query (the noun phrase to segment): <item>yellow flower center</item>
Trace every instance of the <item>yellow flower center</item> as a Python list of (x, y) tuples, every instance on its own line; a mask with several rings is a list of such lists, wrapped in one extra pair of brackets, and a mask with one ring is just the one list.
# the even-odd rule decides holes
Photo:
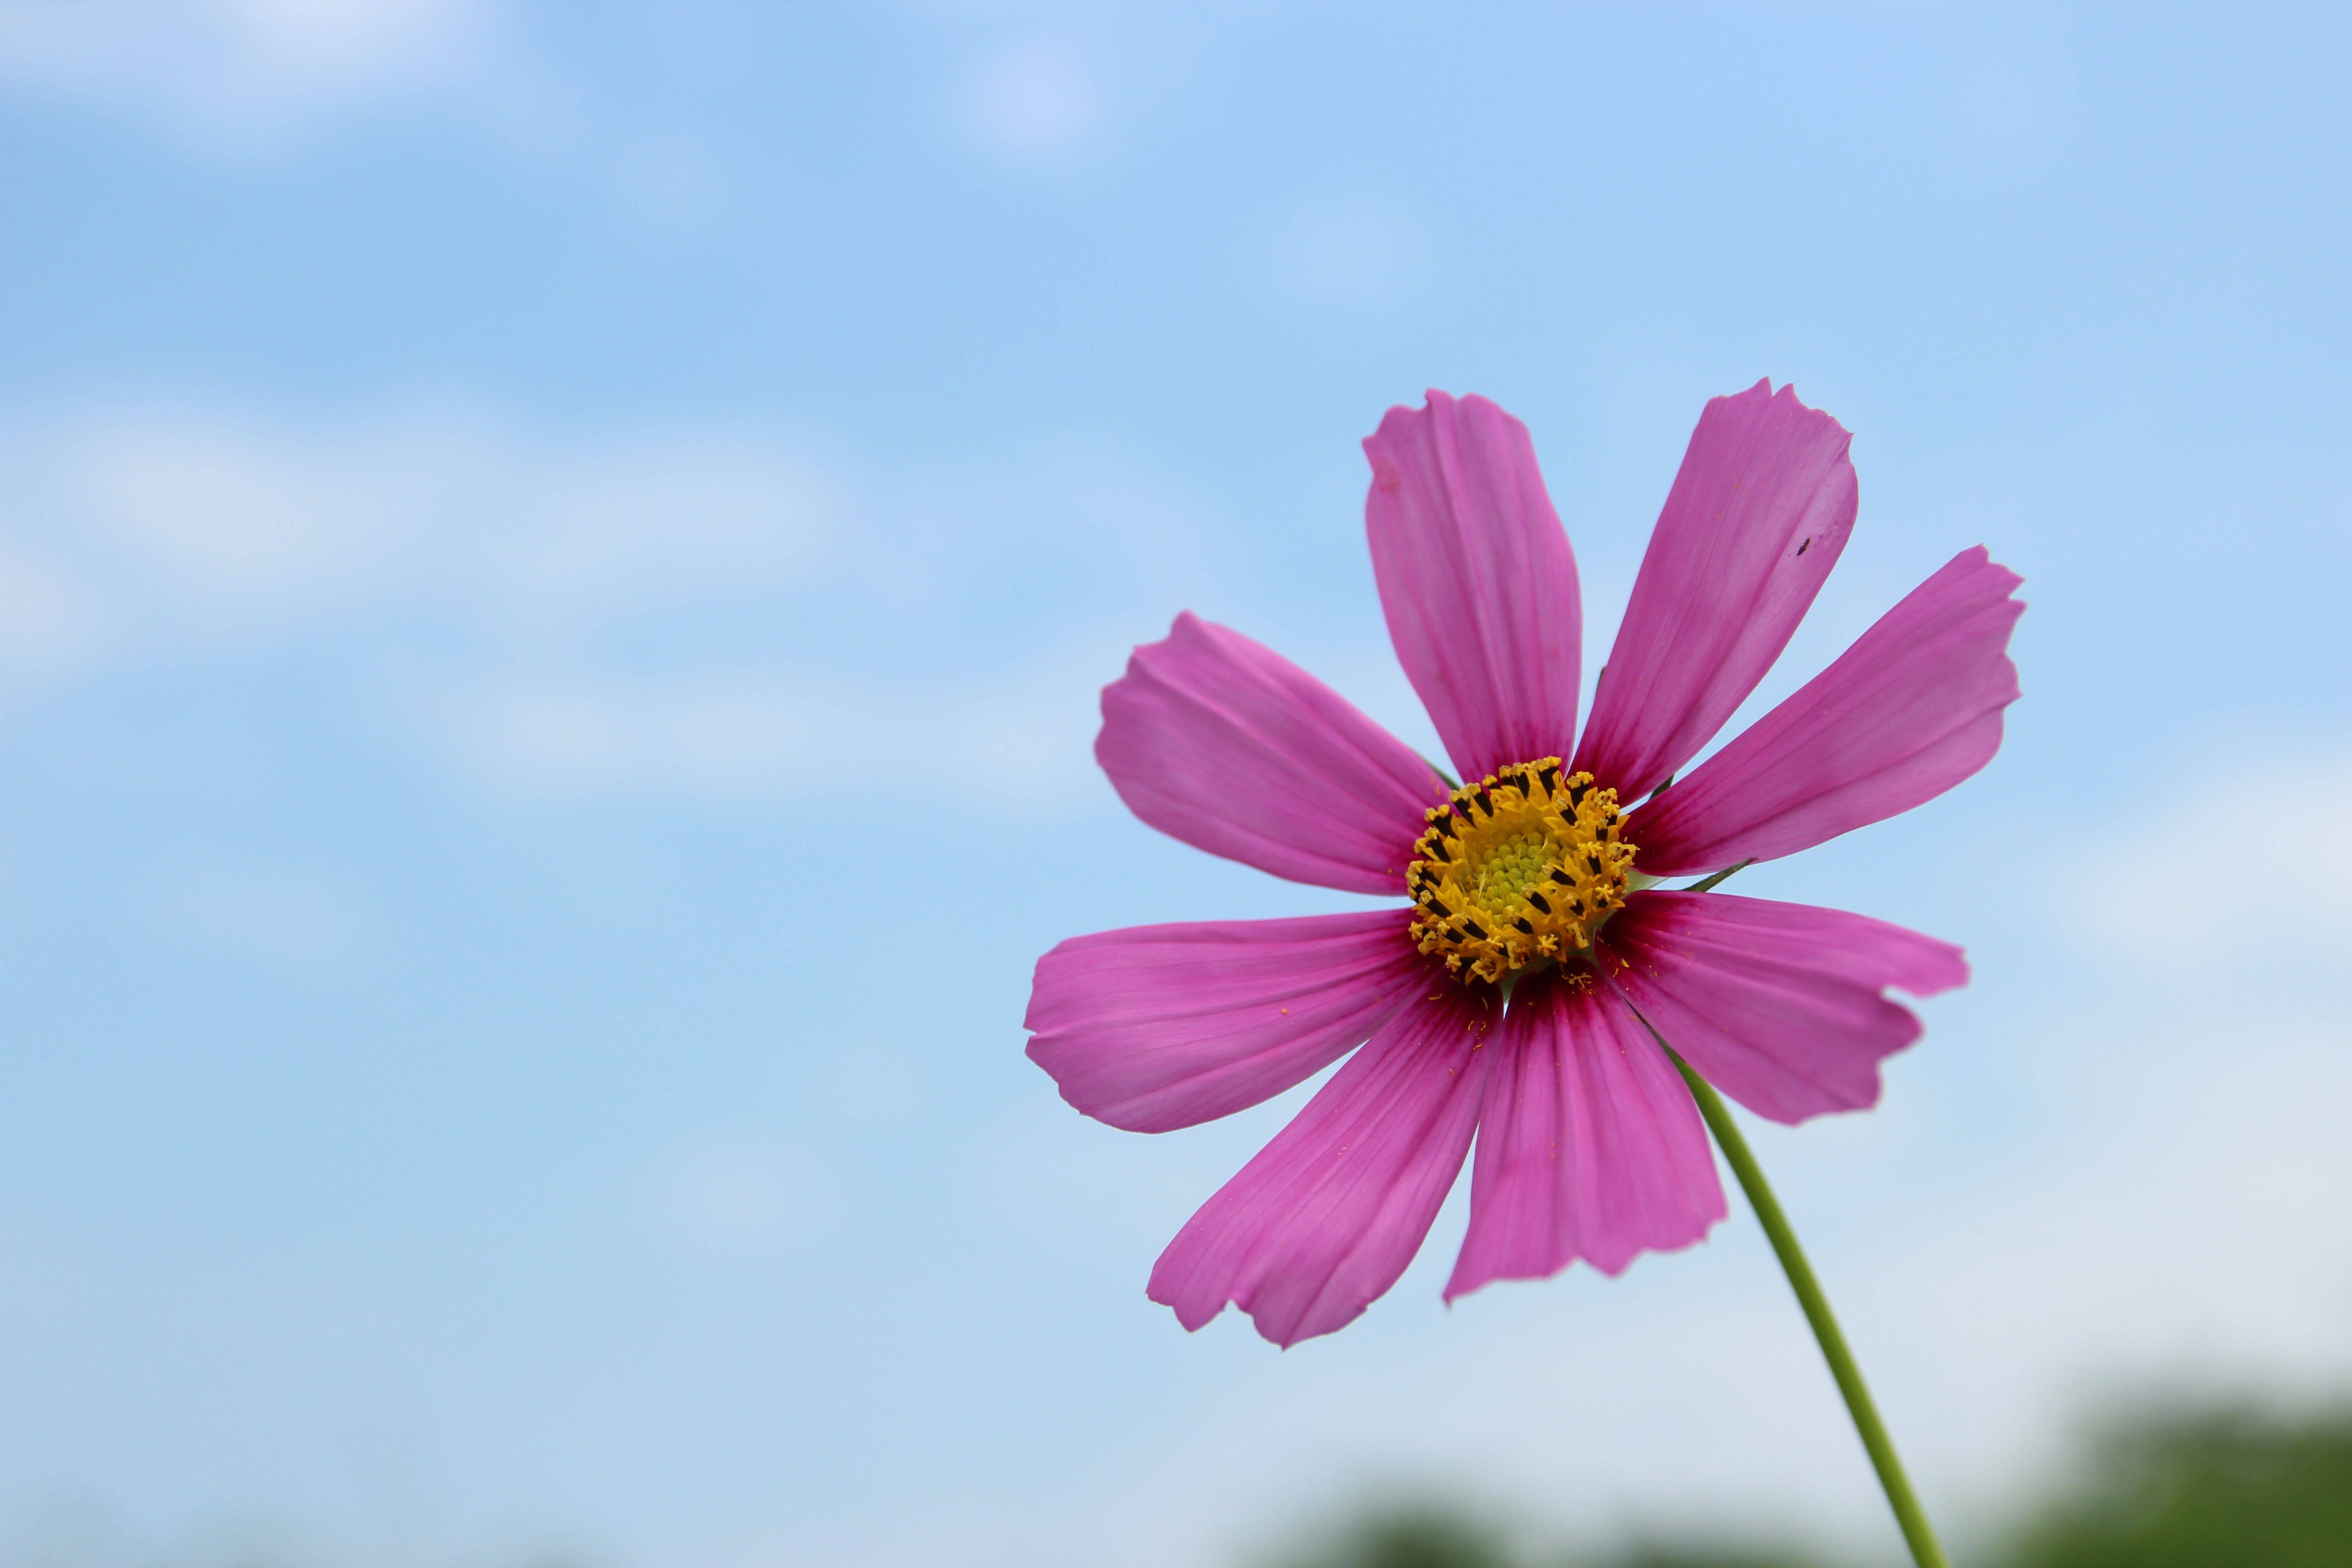
[(1417, 910), (1409, 930), (1421, 952), (1442, 956), (1448, 971), (1465, 981), (1496, 982), (1532, 964), (1571, 958), (1587, 949), (1601, 924), (1623, 903), (1634, 850), (1620, 837), (1622, 815), (1614, 790), (1595, 787), (1591, 773), (1563, 774), (1560, 758), (1511, 764), (1454, 790), (1444, 806), (1432, 808), (1405, 880)]

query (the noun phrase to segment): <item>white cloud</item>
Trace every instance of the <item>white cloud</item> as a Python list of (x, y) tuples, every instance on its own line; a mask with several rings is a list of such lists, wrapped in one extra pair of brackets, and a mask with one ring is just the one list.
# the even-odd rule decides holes
[(184, 622), (226, 626), (278, 611), (340, 600), (380, 584), (402, 552), (400, 509), (387, 483), (414, 484), (414, 477), (392, 473), (379, 457), (341, 444), (291, 449), (259, 429), (213, 419), (149, 416), (76, 429), (68, 437), (54, 478), (106, 556), (141, 573), (143, 591), (175, 607)]
[[(453, 124), (502, 157), (517, 161), (542, 190), (553, 173), (570, 173), (632, 225), (657, 232), (701, 231), (722, 218), (731, 193), (723, 149), (695, 125), (644, 125), (546, 46), (529, 12), (500, 0), (0, 0), (0, 94), (94, 110), (137, 126), (200, 161), (268, 162), (299, 155), (354, 119), (400, 117)], [(699, 26), (693, 15), (660, 17), (661, 26)]]
[(48, 563), (12, 540), (0, 539), (0, 668), (47, 673), (85, 661), (99, 637), (98, 611), (69, 581)]
[(962, 118), (967, 131), (984, 152), (1014, 162), (1055, 160), (1084, 151), (1103, 131), (1108, 105), (1099, 62), (1072, 39), (1039, 36), (998, 46), (982, 54), (971, 65), (962, 89)]
[[(959, 805), (1027, 811), (1095, 787), (1089, 751), (1097, 691), (1202, 570), (1199, 519), (1092, 444), (1058, 445), (978, 474), (893, 473), (856, 498), (788, 431), (677, 427), (547, 437), (447, 405), (367, 419), (299, 423), (201, 408), (152, 407), (14, 421), (0, 446), (0, 708), (22, 709), (78, 682), (206, 664), (226, 671), (288, 653), (346, 672), (362, 722), (475, 784), (520, 796), (809, 796), (867, 776), (887, 794), (949, 788)], [(1093, 605), (1085, 621), (1060, 613), (1022, 643), (961, 656), (954, 627), (980, 623), (1001, 638), (1008, 593)], [(1105, 596), (1141, 591), (1150, 607), (1131, 616)]]
[(266, 639), (386, 607), (438, 607), (509, 640), (581, 635), (604, 617), (663, 603), (742, 601), (793, 581), (808, 563), (833, 504), (814, 468), (765, 436), (650, 431), (606, 441), (543, 442), (520, 437), (492, 421), (446, 409), (320, 429), (201, 411), (167, 408), (20, 424), (6, 457), (14, 482), (0, 491), (0, 588), (46, 609), (17, 635), (17, 670), (187, 646)]
[(2066, 899), (2085, 935), (2108, 952), (2137, 962), (2186, 968), (2199, 960), (2261, 952), (2340, 955), (2352, 951), (2352, 753), (2256, 765), (2226, 800), (2203, 795), (2156, 803), (2133, 817), (2067, 869)]
[(443, 738), (451, 760), (489, 786), (516, 795), (557, 798), (615, 794), (734, 797), (805, 796), (831, 793), (854, 778), (860, 793), (895, 798), (945, 795), (958, 806), (1037, 808), (1068, 802), (1087, 782), (1097, 691), (1119, 668), (1125, 648), (1101, 637), (996, 672), (951, 671), (928, 681), (880, 682), (835, 668), (727, 669), (665, 677), (496, 680), (465, 692), (448, 706)]
[(0, 0), (0, 79), (26, 91), (87, 101), (163, 121), (219, 148), (268, 142), (291, 124), (331, 110), (449, 91), (474, 84), (486, 68), (495, 30), (496, 14), (483, 0)]

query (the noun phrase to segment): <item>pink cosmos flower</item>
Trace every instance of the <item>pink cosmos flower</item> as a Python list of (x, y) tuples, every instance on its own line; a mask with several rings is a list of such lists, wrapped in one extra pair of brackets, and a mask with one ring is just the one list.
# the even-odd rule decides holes
[(1976, 772), (1995, 753), (2018, 680), (2006, 651), (2021, 579), (1977, 548), (1961, 552), (1892, 609), (1822, 673), (1687, 773), (1676, 776), (1766, 675), (1840, 555), (1856, 514), (1849, 432), (1767, 381), (1705, 408), (1661, 514), (1580, 738), (1576, 732), (1581, 615), (1575, 565), (1523, 425), (1487, 400), (1431, 393), (1423, 409), (1392, 408), (1370, 438), (1367, 530), (1393, 647), (1463, 779), (1459, 788), (1326, 686), (1254, 640), (1185, 613), (1105, 691), (1097, 758), (1140, 819), (1193, 846), (1301, 882), (1410, 900), (1406, 907), (1308, 918), (1146, 926), (1066, 940), (1039, 961), (1027, 1017), (1029, 1053), (1077, 1110), (1124, 1130), (1168, 1131), (1255, 1106), (1355, 1051), (1288, 1125), (1192, 1216), (1157, 1261), (1148, 1291), (1192, 1331), (1234, 1302), (1280, 1345), (1342, 1328), (1394, 1283), (1417, 1250), (1475, 1140), (1469, 1223), (1445, 1298), (1499, 1279), (1547, 1277), (1580, 1258), (1613, 1275), (1642, 1251), (1691, 1245), (1727, 1212), (1701, 1116), (1659, 1037), (1710, 1082), (1759, 1115), (1788, 1123), (1876, 1101), (1881, 1059), (1916, 1039), (1922, 1025), (1885, 989), (1927, 995), (1965, 983), (1958, 948), (1849, 912), (1651, 884), (1781, 857), (1922, 804)]

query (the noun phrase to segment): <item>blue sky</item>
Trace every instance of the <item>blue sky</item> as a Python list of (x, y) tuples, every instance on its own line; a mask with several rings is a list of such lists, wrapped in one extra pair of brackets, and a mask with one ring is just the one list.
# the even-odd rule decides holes
[(265, 1544), (322, 1564), (502, 1563), (555, 1551), (616, 1564), (1213, 1563), (1370, 1486), (1458, 1489), (1576, 1533), (1763, 1518), (1882, 1550), (1891, 1538), (1811, 1346), (1744, 1212), (1694, 1252), (1437, 1303), (1458, 1209), (1396, 1291), (1344, 1334), (1279, 1355), (1233, 1320), (1188, 1338), (1140, 1290), (1164, 1239), (1288, 1110), (1152, 1140), (1083, 1121), (1020, 1055), (1029, 963), (1061, 936), (1118, 924), (1327, 910), (1349, 901), (1211, 860), (1134, 825), (1091, 766), (1095, 690), (1188, 606), (1276, 646), (1433, 751), (1387, 650), (1361, 542), (1361, 435), (1428, 385), (1489, 395), (1528, 421), (1586, 578), (1594, 667), (1700, 404), (1770, 374), (1853, 428), (1863, 507), (1853, 546), (1757, 708), (1792, 689), (1930, 569), (1979, 542), (2026, 575), (2022, 701), (1994, 766), (1943, 802), (1747, 879), (1752, 892), (1857, 908), (1966, 943), (1977, 966), (1869, 1115), (1759, 1134), (1935, 1506), (1964, 1521), (2036, 1471), (2103, 1389), (2249, 1386), (2299, 1397), (2352, 1381), (2352, 1168), (2336, 1111), (2352, 1093), (2352, 631), (2347, 631), (2352, 26), (2329, 8), (570, 7), (442, 0), (51, 5), (0, 3), (0, 1558), (110, 1565)]

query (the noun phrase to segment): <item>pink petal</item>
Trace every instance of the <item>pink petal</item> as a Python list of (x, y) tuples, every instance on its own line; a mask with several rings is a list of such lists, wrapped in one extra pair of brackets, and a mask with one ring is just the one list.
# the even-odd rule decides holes
[(1483, 397), (1454, 398), (1432, 390), (1423, 410), (1393, 406), (1364, 446), (1374, 473), (1365, 509), (1374, 571), (1395, 650), (1463, 778), (1480, 778), (1505, 763), (1567, 755), (1574, 740), (1580, 659), (1580, 609), (1576, 570), (1566, 535), (1549, 500), (1527, 430), (1522, 424)]
[(1761, 381), (1743, 394), (1710, 400), (1702, 415), (1656, 525), (1612, 654), (1598, 682), (1592, 711), (1575, 762), (1630, 805), (1654, 789), (1704, 746), (1763, 678), (1791, 636), (1846, 542), (1856, 510), (1856, 480), (1846, 452), (1851, 437), (1835, 420)]
[(1626, 835), (1639, 845), (1639, 868), (1654, 876), (1678, 876), (1787, 855), (1923, 804), (1982, 768), (2000, 744), (2003, 708), (2020, 695), (2016, 670), (2004, 650), (2023, 605), (2010, 597), (2021, 580), (1978, 547), (1958, 555), (1878, 621), (1825, 671), (1630, 817)]
[(1131, 1131), (1162, 1131), (1226, 1116), (1296, 1086), (1368, 1037), (1427, 987), (1430, 965), (1405, 934), (1410, 910), (1391, 910), (1279, 920), (1159, 925), (1103, 932), (1065, 941), (1039, 961), (1024, 1025), (1034, 1033), (1027, 1055), (1055, 1079), (1065, 1099), (1082, 1112)]
[(1232, 1301), (1252, 1316), (1261, 1335), (1284, 1346), (1343, 1327), (1391, 1286), (1412, 1259), (1458, 1173), (1475, 1130), (1487, 1053), (1477, 1049), (1486, 1020), (1453, 989), (1405, 1009), (1334, 1075), (1291, 1122), (1190, 1219), (1155, 1264), (1147, 1292), (1151, 1300), (1172, 1308), (1186, 1330), (1197, 1330)]
[(1167, 640), (1137, 647), (1124, 677), (1105, 689), (1096, 756), (1127, 805), (1144, 822), (1189, 844), (1292, 879), (1357, 892), (1399, 895), (1424, 810), (1446, 793), (1430, 765), (1315, 678), (1243, 635), (1186, 613), (1178, 616)]
[(1469, 1229), (1445, 1294), (1450, 1300), (1494, 1279), (1546, 1278), (1580, 1258), (1613, 1276), (1643, 1250), (1670, 1250), (1698, 1241), (1727, 1212), (1704, 1124), (1681, 1075), (1622, 1001), (1608, 990), (1547, 986), (1521, 985), (1493, 1045), (1479, 1122)]
[(1621, 992), (1666, 1042), (1716, 1087), (1758, 1113), (1783, 1122), (1874, 1104), (1880, 1091), (1878, 1061), (1916, 1039), (1923, 1029), (1916, 1016), (1881, 994), (1890, 985), (1924, 996), (1965, 984), (1968, 971), (1959, 948), (1894, 925), (1844, 911), (1725, 895), (1651, 890), (1633, 894), (1603, 931), (1599, 947)]

